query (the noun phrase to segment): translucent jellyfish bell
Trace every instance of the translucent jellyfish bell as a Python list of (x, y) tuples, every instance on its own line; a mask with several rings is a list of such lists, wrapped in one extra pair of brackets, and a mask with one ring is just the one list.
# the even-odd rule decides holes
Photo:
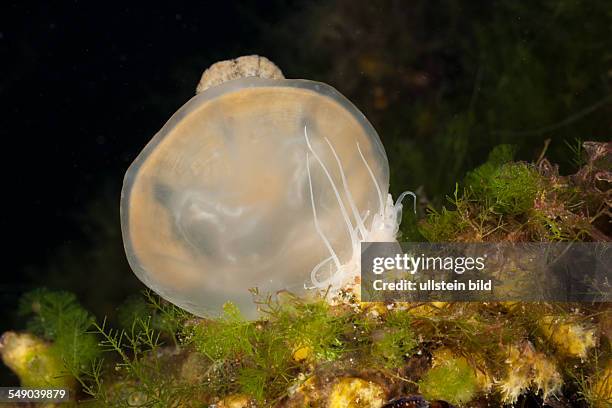
[(231, 300), (250, 316), (255, 310), (249, 289), (256, 287), (265, 294), (285, 290), (299, 293), (312, 284), (310, 272), (318, 266), (321, 273), (332, 273), (330, 247), (341, 263), (348, 262), (353, 255), (356, 230), (360, 224), (369, 224), (382, 211), (388, 190), (389, 174), (387, 157), (377, 133), (362, 113), (335, 89), (322, 83), (304, 80), (242, 78), (214, 86), (195, 96), (174, 114), (143, 150), (127, 171), (122, 192), (121, 219), (126, 252), (131, 267), (140, 280), (165, 299), (197, 315), (218, 311), (223, 303)]

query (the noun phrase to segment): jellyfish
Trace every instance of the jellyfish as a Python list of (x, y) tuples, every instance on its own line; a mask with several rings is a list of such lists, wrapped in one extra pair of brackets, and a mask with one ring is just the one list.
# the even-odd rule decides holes
[[(196, 315), (203, 316), (217, 312), (225, 302), (232, 301), (249, 317), (255, 314), (251, 287), (268, 294), (283, 290), (299, 294), (309, 290), (337, 291), (358, 281), (360, 242), (394, 241), (398, 231), (404, 194), (394, 203), (389, 192), (389, 168), (386, 154), (378, 134), (363, 114), (347, 99), (329, 85), (309, 80), (287, 79), (273, 70), (263, 71), (260, 59), (257, 65), (263, 75), (238, 75), (198, 87), (199, 93), (178, 110), (144, 148), (126, 172), (121, 196), (121, 220), (125, 251), (132, 270), (143, 283), (163, 298)], [(230, 67), (235, 70), (241, 66), (235, 63)]]

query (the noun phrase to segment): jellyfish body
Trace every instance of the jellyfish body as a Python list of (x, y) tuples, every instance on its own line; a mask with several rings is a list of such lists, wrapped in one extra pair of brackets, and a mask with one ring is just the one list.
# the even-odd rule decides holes
[(314, 81), (243, 78), (212, 87), (197, 95), (179, 109), (147, 145), (127, 171), (122, 191), (121, 218), (125, 249), (129, 263), (138, 278), (165, 299), (197, 315), (218, 311), (224, 302), (232, 301), (250, 316), (255, 312), (249, 288), (271, 293), (282, 289), (300, 293), (305, 287), (340, 286), (354, 275), (359, 242), (394, 239), (398, 222), (398, 209), (388, 197), (389, 171), (386, 154), (376, 131), (357, 108), (330, 86)]

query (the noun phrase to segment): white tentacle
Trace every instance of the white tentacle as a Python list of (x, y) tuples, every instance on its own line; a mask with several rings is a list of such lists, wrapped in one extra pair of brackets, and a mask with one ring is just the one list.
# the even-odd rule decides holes
[(304, 133), (307, 145), (309, 149), (313, 155), (320, 165), (329, 181), (333, 190), (339, 205), (342, 216), (345, 222), (352, 242), (356, 240), (353, 227), (345, 207), (343, 203), (337, 188), (327, 168), (322, 161), (316, 152), (312, 147), (309, 139), (306, 126), (304, 128)]
[(360, 148), (360, 146), (358, 142), (357, 141), (357, 145), (358, 151), (362, 160), (368, 171), (375, 186), (379, 200), (379, 213), (383, 213), (385, 206), (384, 208), (384, 203), (383, 196), (375, 176), (373, 172), (367, 162)]
[(351, 193), (348, 188), (348, 183), (340, 160), (333, 146), (326, 136), (325, 139), (329, 146), (331, 151), (334, 156), (338, 166), (342, 181), (345, 194), (350, 206), (358, 228), (363, 240), (366, 236), (366, 229), (364, 224), (360, 216), (357, 208)]
[(309, 184), (311, 201), (314, 219), (315, 228), (318, 234), (321, 238), (328, 250), (338, 270), (340, 269), (341, 265), (339, 260), (329, 241), (322, 230), (319, 224), (316, 208), (314, 200), (314, 195), (312, 185), (312, 181), (310, 171), (309, 156), (307, 151), (306, 158), (307, 172)]

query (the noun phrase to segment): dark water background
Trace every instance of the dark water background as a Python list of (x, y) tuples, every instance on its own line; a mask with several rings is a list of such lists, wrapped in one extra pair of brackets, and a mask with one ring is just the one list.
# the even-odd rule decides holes
[[(282, 1), (206, 2), (189, 7), (174, 4), (131, 6), (101, 2), (3, 2), (0, 6), (0, 69), (2, 209), (0, 213), (4, 260), (0, 274), (0, 332), (24, 326), (13, 310), (21, 293), (37, 286), (73, 290), (88, 308), (99, 316), (112, 315), (120, 301), (142, 288), (125, 261), (119, 227), (118, 203), (123, 173), (140, 150), (159, 128), (193, 93), (202, 71), (216, 61), (254, 53), (266, 56), (279, 65), (288, 78), (305, 78), (327, 82), (349, 97), (371, 120), (385, 144), (392, 167), (392, 192), (422, 187), (421, 196), (440, 205), (467, 171), (484, 161), (489, 150), (500, 143), (517, 144), (519, 160), (537, 159), (547, 138), (552, 140), (547, 155), (569, 173), (575, 156), (568, 146), (579, 140), (612, 140), (612, 3), (608, 1), (433, 1), (425, 0), (364, 2), (340, 0), (336, 1)], [(0, 382), (5, 385), (16, 381), (2, 368)]]

